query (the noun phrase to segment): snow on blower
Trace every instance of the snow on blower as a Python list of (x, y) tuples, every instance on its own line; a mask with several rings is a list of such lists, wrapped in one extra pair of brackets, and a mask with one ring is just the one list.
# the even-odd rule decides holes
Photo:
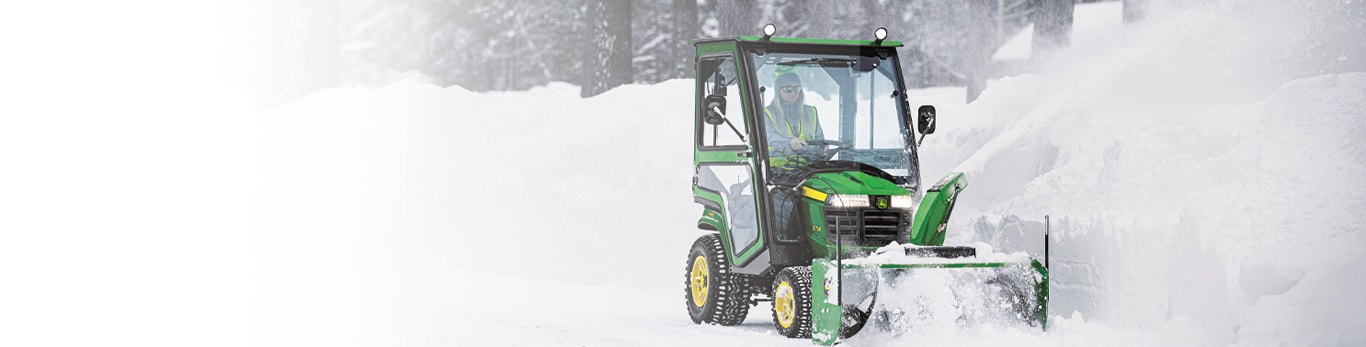
[(765, 26), (763, 36), (694, 40), (697, 52), (694, 197), (705, 208), (697, 226), (711, 232), (696, 240), (687, 259), (685, 296), (690, 317), (696, 323), (736, 325), (744, 321), (751, 306), (771, 300), (773, 321), (780, 334), (829, 346), (872, 325), (894, 332), (925, 326), (927, 321), (956, 326), (986, 322), (1021, 323), (1046, 329), (1048, 286), (1047, 266), (1023, 254), (997, 254), (987, 245), (945, 246), (946, 226), (958, 194), (968, 185), (962, 173), (950, 173), (922, 193), (915, 132), (923, 137), (935, 131), (935, 107), (924, 104), (911, 113), (896, 53), (901, 42), (886, 41), (887, 30), (878, 28), (874, 41), (780, 38), (772, 24)]

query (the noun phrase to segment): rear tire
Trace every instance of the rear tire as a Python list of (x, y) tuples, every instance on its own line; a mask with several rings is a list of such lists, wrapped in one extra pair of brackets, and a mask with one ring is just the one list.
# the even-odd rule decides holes
[(700, 324), (704, 323), (730, 326), (737, 325), (745, 320), (749, 309), (749, 296), (742, 278), (732, 272), (722, 244), (717, 234), (708, 234), (696, 239), (689, 254), (685, 274), (685, 297), (690, 317), (694, 323)]
[(774, 278), (772, 294), (773, 300), (773, 317), (775, 326), (781, 335), (791, 338), (811, 338), (811, 328), (812, 296), (811, 292), (812, 280), (811, 268), (807, 266), (795, 266), (782, 269)]

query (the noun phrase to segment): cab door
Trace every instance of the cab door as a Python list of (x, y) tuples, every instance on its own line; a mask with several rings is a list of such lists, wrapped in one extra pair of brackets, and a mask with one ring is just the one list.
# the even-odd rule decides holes
[(744, 71), (737, 63), (732, 44), (729, 48), (717, 47), (715, 52), (706, 53), (707, 46), (699, 47), (698, 71), (696, 89), (697, 111), (695, 119), (695, 197), (707, 208), (707, 213), (720, 215), (718, 228), (729, 257), (734, 265), (742, 266), (754, 260), (764, 247), (760, 208), (760, 184), (756, 179), (756, 164), (750, 142), (750, 121), (740, 74)]

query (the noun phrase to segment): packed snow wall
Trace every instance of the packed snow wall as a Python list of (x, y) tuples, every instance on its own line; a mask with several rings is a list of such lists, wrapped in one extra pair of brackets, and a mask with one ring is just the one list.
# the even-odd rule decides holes
[(1349, 291), (1362, 285), (1366, 255), (1366, 183), (1366, 140), (1366, 67), (1351, 37), (1365, 37), (1361, 4), (1313, 2), (1262, 4), (1208, 2), (1155, 11), (1148, 21), (1109, 34), (1111, 44), (1060, 54), (1037, 74), (1001, 79), (978, 100), (955, 113), (942, 112), (940, 134), (929, 137), (921, 151), (927, 175), (950, 170), (967, 171), (971, 183), (950, 226), (966, 241), (987, 241), (1001, 248), (1043, 253), (1043, 216), (1052, 216), (1052, 313), (1065, 316), (1077, 311), (1083, 318), (1121, 327), (1177, 329), (1206, 343), (1362, 343), (1366, 334), (1366, 300)]

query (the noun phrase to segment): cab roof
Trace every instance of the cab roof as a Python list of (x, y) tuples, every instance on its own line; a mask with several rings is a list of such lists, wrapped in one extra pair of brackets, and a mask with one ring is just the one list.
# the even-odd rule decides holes
[(800, 44), (823, 45), (835, 45), (859, 47), (902, 47), (903, 43), (899, 41), (889, 41), (885, 40), (878, 44), (871, 40), (850, 40), (828, 39), (804, 38), (772, 37), (766, 40), (760, 36), (740, 36), (733, 37), (698, 39), (692, 41), (694, 46), (713, 43), (728, 42), (761, 43)]

